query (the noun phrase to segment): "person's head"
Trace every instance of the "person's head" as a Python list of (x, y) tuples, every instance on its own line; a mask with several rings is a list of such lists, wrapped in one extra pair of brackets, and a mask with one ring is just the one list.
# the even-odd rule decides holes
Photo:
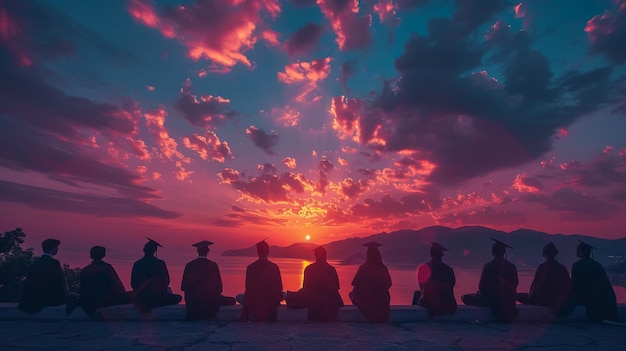
[(105, 247), (99, 246), (95, 246), (90, 249), (90, 258), (94, 260), (101, 260), (105, 257), (106, 253), (106, 251)]
[(259, 258), (267, 258), (269, 254), (269, 246), (268, 244), (264, 239), (256, 244), (257, 253)]
[(559, 252), (555, 245), (551, 242), (547, 244), (546, 244), (543, 249), (543, 256), (548, 259), (553, 259), (557, 256)]
[(326, 249), (322, 246), (320, 246), (314, 249), (314, 254), (317, 262), (322, 262), (327, 260), (327, 253)]
[(378, 247), (382, 246), (382, 244), (375, 242), (369, 242), (362, 245), (366, 247), (367, 247), (366, 256), (366, 262), (378, 264), (382, 264), (383, 263), (382, 259), (382, 255), (381, 255), (379, 250)]
[(154, 255), (156, 252), (158, 247), (162, 247), (162, 245), (152, 239), (148, 238), (147, 237), (148, 241), (144, 246), (143, 251), (145, 255), (150, 256)]
[(501, 241), (491, 238), (495, 242), (492, 246), (492, 255), (495, 257), (503, 257), (506, 253), (506, 248), (513, 248)]
[(60, 245), (60, 241), (56, 239), (45, 239), (42, 243), (42, 252), (53, 256), (57, 254), (59, 245)]
[(199, 256), (203, 257), (207, 256), (210, 250), (209, 246), (213, 244), (212, 242), (205, 240), (204, 240), (197, 243), (191, 245), (197, 248), (197, 252)]
[(579, 243), (577, 247), (577, 257), (589, 257), (591, 254), (594, 247), (580, 240), (579, 239)]
[(432, 247), (431, 245), (430, 252), (431, 258), (438, 260), (440, 260), (444, 255), (444, 251), (445, 251), (449, 250), (440, 244), (435, 242), (432, 242)]

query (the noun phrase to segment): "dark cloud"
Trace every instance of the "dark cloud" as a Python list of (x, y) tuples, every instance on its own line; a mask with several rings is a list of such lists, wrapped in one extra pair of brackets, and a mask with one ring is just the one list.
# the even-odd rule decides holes
[(230, 100), (217, 96), (208, 95), (200, 96), (193, 94), (193, 89), (191, 81), (187, 79), (180, 91), (180, 94), (176, 102), (176, 108), (182, 113), (184, 118), (192, 124), (196, 126), (207, 128), (215, 128), (223, 121), (238, 114), (230, 109)]
[(522, 200), (543, 204), (546, 209), (560, 213), (561, 219), (571, 221), (585, 221), (604, 220), (610, 218), (618, 212), (618, 207), (612, 204), (603, 201), (597, 198), (576, 191), (570, 188), (562, 188), (549, 195), (529, 195), (521, 197)]
[(396, 0), (396, 3), (399, 10), (408, 10), (415, 9), (426, 5), (431, 1), (429, 0)]
[(119, 217), (124, 218), (149, 217), (169, 219), (179, 218), (181, 214), (177, 212), (163, 210), (144, 201), (122, 197), (109, 197), (74, 193), (15, 183), (0, 180), (0, 200), (22, 204), (45, 210), (76, 213), (107, 217)]
[(467, 33), (471, 32), (478, 27), (492, 19), (496, 14), (512, 6), (512, 2), (507, 0), (455, 0), (456, 10), (453, 16), (454, 20), (459, 24), (464, 32)]
[(356, 11), (358, 8), (358, 2), (347, 0), (319, 0), (318, 3), (322, 12), (329, 20), (336, 37), (336, 41), (340, 50), (345, 51), (360, 50), (365, 49), (371, 45), (372, 39), (370, 28), (372, 18), (369, 14), (359, 17)]
[(610, 195), (612, 200), (623, 202), (626, 202), (626, 187), (623, 188), (615, 191), (613, 191)]
[(602, 187), (614, 184), (626, 184), (626, 153), (622, 152), (615, 152), (612, 148), (607, 147), (602, 154), (597, 155), (587, 163), (578, 161), (570, 161), (561, 164), (557, 167), (550, 168), (558, 178), (565, 178), (566, 183), (571, 186), (577, 186), (587, 188)]
[(285, 1), (292, 4), (296, 7), (303, 7), (308, 6), (315, 5), (317, 0), (287, 0)]
[(594, 53), (604, 55), (612, 62), (618, 64), (622, 64), (626, 62), (626, 25), (626, 1), (622, 0), (616, 0), (613, 9), (605, 11), (604, 14), (595, 16), (588, 21), (585, 30), (591, 43), (591, 51)]
[(319, 179), (317, 189), (321, 194), (325, 194), (326, 189), (329, 184), (328, 176), (329, 172), (330, 172), (336, 169), (331, 161), (324, 157), (319, 161), (318, 167), (319, 169), (318, 173)]
[(345, 93), (350, 94), (350, 90), (347, 87), (347, 83), (350, 77), (354, 75), (356, 72), (357, 59), (352, 59), (354, 60), (349, 60), (342, 63), (340, 67), (340, 77), (336, 79), (338, 80), (342, 88)]
[(274, 151), (273, 149), (278, 143), (279, 136), (273, 130), (271, 133), (267, 133), (263, 130), (255, 127), (256, 126), (250, 126), (245, 131), (248, 136), (253, 142), (256, 146), (265, 152), (270, 155), (274, 155)]
[[(507, 26), (497, 26), (487, 37), (487, 43), (478, 42), (473, 32), (465, 31), (492, 16), (482, 17), (468, 10), (459, 12), (454, 20), (444, 19), (430, 20), (428, 36), (415, 35), (406, 43), (404, 52), (396, 59), (396, 68), (399, 74), (397, 83), (387, 81), (378, 95), (367, 100), (334, 98), (330, 108), (335, 120), (333, 127), (347, 137), (357, 135), (360, 143), (380, 152), (392, 152), (414, 150), (423, 158), (436, 166), (425, 180), (440, 185), (452, 185), (502, 169), (523, 164), (540, 157), (551, 149), (555, 134), (575, 121), (616, 101), (617, 81), (611, 80), (609, 68), (599, 68), (588, 71), (570, 71), (556, 79), (544, 54), (532, 48), (532, 38), (525, 34), (512, 33)], [(500, 82), (482, 69), (483, 61), (501, 67), (504, 80)], [(502, 2), (492, 1), (487, 3), (494, 14), (502, 6)], [(371, 142), (378, 139), (385, 139), (384, 145)]]
[(456, 226), (465, 225), (508, 225), (521, 224), (526, 222), (526, 218), (524, 214), (519, 212), (504, 210), (497, 210), (490, 206), (489, 206), (476, 210), (464, 211), (445, 215), (441, 217), (437, 218), (437, 222), (443, 224)]
[(300, 28), (288, 38), (285, 44), (288, 52), (290, 56), (310, 54), (319, 40), (323, 32), (323, 27), (310, 22)]
[(228, 143), (219, 139), (215, 133), (209, 131), (203, 136), (195, 134), (182, 138), (183, 144), (186, 147), (197, 152), (200, 157), (204, 160), (214, 160), (222, 163), (227, 159), (233, 158), (230, 148)]
[(348, 199), (353, 199), (357, 198), (361, 195), (367, 191), (374, 185), (372, 180), (358, 180), (356, 181), (351, 178), (346, 178), (340, 182), (340, 190), (343, 195)]
[(433, 192), (417, 193), (412, 193), (402, 196), (399, 201), (393, 199), (392, 195), (386, 194), (379, 201), (369, 198), (364, 200), (362, 204), (356, 204), (351, 206), (346, 212), (358, 218), (368, 218), (391, 219), (402, 218), (417, 214), (425, 213), (439, 207), (441, 203), (437, 191), (433, 189)]

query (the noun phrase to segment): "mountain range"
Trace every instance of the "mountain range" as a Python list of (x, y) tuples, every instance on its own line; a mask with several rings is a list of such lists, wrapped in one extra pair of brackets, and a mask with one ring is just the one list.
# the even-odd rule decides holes
[[(505, 232), (481, 226), (470, 226), (455, 228), (440, 226), (432, 226), (417, 230), (400, 230), (389, 233), (383, 232), (365, 237), (356, 237), (330, 242), (324, 245), (328, 253), (328, 259), (338, 261), (342, 264), (361, 264), (365, 259), (365, 249), (362, 244), (372, 241), (381, 243), (380, 251), (386, 264), (399, 265), (415, 265), (428, 261), (431, 242), (438, 242), (450, 250), (445, 252), (444, 261), (453, 266), (480, 267), (491, 259), (492, 238), (502, 241), (514, 248), (507, 250), (507, 258), (519, 267), (535, 267), (544, 261), (541, 251), (546, 243), (553, 242), (560, 251), (558, 259), (569, 268), (576, 259), (576, 248), (579, 239), (595, 247), (594, 253), (595, 259), (605, 266), (620, 264), (626, 260), (626, 237), (613, 240), (581, 235), (550, 234), (528, 229), (520, 229), (509, 232)], [(270, 246), (270, 257), (294, 258), (313, 260), (313, 249), (319, 245), (309, 243), (297, 243), (286, 247)], [(256, 256), (256, 247), (223, 251), (222, 256)]]

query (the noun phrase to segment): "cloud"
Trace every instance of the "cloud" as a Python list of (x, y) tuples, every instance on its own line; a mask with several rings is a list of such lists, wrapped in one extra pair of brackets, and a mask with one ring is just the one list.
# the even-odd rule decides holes
[(233, 158), (228, 142), (220, 140), (215, 133), (208, 131), (205, 136), (195, 134), (182, 138), (183, 144), (186, 147), (197, 152), (200, 157), (204, 160), (214, 160), (222, 163), (227, 159)]
[[(348, 138), (370, 148), (370, 155), (408, 151), (418, 152), (434, 169), (424, 180), (442, 186), (450, 186), (503, 169), (521, 165), (539, 158), (551, 149), (554, 136), (580, 118), (605, 107), (616, 100), (616, 81), (611, 80), (608, 69), (598, 68), (588, 71), (570, 71), (555, 79), (546, 56), (532, 47), (532, 38), (524, 31), (513, 33), (508, 26), (492, 27), (488, 41), (481, 43), (471, 30), (484, 23), (503, 6), (499, 1), (487, 2), (488, 14), (478, 14), (468, 7), (476, 1), (468, 1), (467, 6), (460, 4), (453, 19), (434, 19), (430, 21), (428, 36), (415, 35), (407, 41), (403, 53), (395, 60), (399, 79), (386, 81), (379, 93), (366, 99), (332, 98), (330, 109), (334, 128), (344, 140)], [(482, 66), (482, 61), (488, 58), (503, 70), (501, 81), (490, 76)]]
[(322, 157), (318, 164), (318, 170), (319, 168), (318, 174), (319, 178), (316, 191), (322, 195), (326, 193), (326, 189), (330, 183), (328, 179), (328, 173), (336, 169), (330, 160), (329, 161), (326, 157)]
[(223, 121), (234, 116), (237, 112), (230, 110), (230, 100), (217, 96), (208, 95), (200, 96), (193, 94), (192, 85), (191, 81), (187, 79), (180, 91), (180, 94), (176, 102), (176, 108), (182, 112), (184, 118), (192, 124), (196, 126), (207, 128), (215, 128)]
[(483, 208), (475, 210), (463, 211), (445, 215), (436, 218), (436, 222), (448, 225), (457, 226), (477, 224), (482, 225), (512, 225), (526, 223), (526, 218), (524, 214), (519, 212), (504, 210), (497, 210), (490, 206), (488, 206)]
[(351, 92), (347, 86), (348, 79), (356, 73), (356, 69), (357, 59), (349, 60), (341, 64), (340, 69), (340, 75), (337, 79), (339, 82), (344, 92), (349, 93)]
[(430, 1), (431, 0), (396, 0), (396, 3), (399, 10), (409, 10), (413, 9), (427, 5)]
[(340, 183), (340, 191), (343, 196), (347, 199), (355, 199), (372, 188), (373, 182), (369, 180), (359, 180), (355, 181), (351, 178), (344, 178)]
[(327, 58), (317, 59), (310, 62), (299, 61), (287, 65), (284, 72), (277, 72), (277, 79), (281, 82), (287, 84), (303, 84), (302, 88), (295, 99), (300, 102), (314, 102), (319, 100), (322, 97), (316, 93), (318, 89), (318, 82), (325, 80), (330, 73), (331, 67), (330, 68), (331, 57), (325, 57)]
[(372, 18), (370, 14), (360, 17), (358, 16), (359, 8), (359, 4), (357, 0), (318, 0), (317, 2), (320, 7), (322, 12), (329, 20), (336, 36), (336, 41), (340, 50), (348, 51), (365, 49), (371, 45), (372, 39), (371, 33), (369, 29)]
[(279, 136), (272, 130), (268, 135), (265, 131), (254, 126), (250, 126), (245, 131), (248, 136), (253, 142), (256, 146), (265, 152), (270, 155), (274, 155), (274, 151), (273, 148), (278, 144), (278, 140)]
[(186, 46), (188, 55), (192, 60), (209, 59), (216, 67), (215, 71), (222, 72), (227, 72), (238, 63), (252, 68), (253, 64), (244, 53), (254, 47), (258, 38), (262, 35), (264, 26), (262, 14), (268, 14), (270, 18), (275, 18), (281, 11), (278, 0), (201, 0), (182, 6), (176, 6), (168, 4), (155, 4), (151, 1), (145, 0), (131, 0), (128, 4), (128, 11), (135, 20), (149, 27), (158, 29), (167, 38), (176, 38)]
[(290, 56), (303, 55), (309, 54), (313, 51), (323, 32), (323, 27), (310, 22), (308, 22), (291, 35), (285, 44), (285, 45)]
[(163, 210), (144, 201), (125, 197), (111, 197), (74, 193), (21, 184), (0, 180), (0, 200), (22, 204), (44, 210), (85, 214), (106, 217), (131, 218), (140, 218), (147, 217), (169, 219), (179, 218), (181, 214), (177, 212)]
[(453, 16), (455, 22), (459, 24), (464, 32), (468, 33), (474, 30), (478, 27), (486, 23), (498, 13), (506, 9), (510, 6), (510, 2), (507, 0), (455, 0), (456, 10)]
[(294, 127), (298, 125), (300, 121), (300, 112), (293, 107), (288, 105), (283, 108), (272, 108), (271, 112), (271, 116), (275, 119), (275, 121), (285, 127)]
[(521, 193), (527, 192), (528, 193), (537, 193), (543, 189), (543, 185), (540, 180), (534, 177), (530, 177), (527, 173), (523, 173), (518, 174), (513, 182), (512, 187), (517, 190)]
[(392, 195), (386, 194), (379, 201), (369, 198), (364, 200), (362, 204), (351, 205), (347, 212), (356, 217), (361, 218), (373, 218), (386, 219), (403, 218), (416, 214), (427, 213), (440, 206), (440, 202), (437, 190), (432, 189), (433, 192), (410, 193), (401, 197), (399, 201), (393, 199)]
[(281, 162), (286, 166), (291, 169), (297, 168), (296, 167), (296, 159), (291, 157), (285, 157)]
[(603, 201), (590, 195), (578, 192), (570, 188), (562, 188), (549, 195), (544, 196), (534, 195), (523, 196), (521, 199), (529, 202), (541, 203), (548, 210), (559, 212), (561, 215), (561, 219), (571, 221), (592, 221), (608, 219), (618, 212), (618, 207), (612, 204)]
[(294, 201), (289, 195), (292, 193), (300, 194), (313, 186), (309, 183), (303, 175), (289, 172), (278, 174), (262, 171), (262, 174), (256, 177), (251, 177), (246, 180), (242, 180), (238, 171), (227, 168), (218, 173), (218, 177), (221, 183), (231, 185), (234, 189), (238, 190), (244, 199), (254, 202), (264, 202), (270, 204), (278, 204), (293, 203)]
[(601, 15), (597, 15), (590, 19), (584, 29), (588, 33), (588, 38), (591, 43), (591, 52), (603, 55), (612, 62), (618, 64), (626, 63), (626, 49), (624, 44), (626, 41), (626, 1), (622, 0), (615, 0), (614, 8), (606, 11)]

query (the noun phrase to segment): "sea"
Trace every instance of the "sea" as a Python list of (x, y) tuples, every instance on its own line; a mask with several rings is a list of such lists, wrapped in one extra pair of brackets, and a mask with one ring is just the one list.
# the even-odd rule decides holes
[[(247, 265), (255, 261), (255, 257), (219, 256), (213, 257), (208, 257), (218, 264), (223, 282), (223, 294), (227, 296), (235, 296), (244, 291), (245, 283), (245, 273)], [(418, 289), (417, 274), (417, 265), (387, 265), (392, 279), (392, 285), (390, 292), (392, 305), (411, 305), (414, 291)], [(302, 287), (304, 269), (313, 262), (301, 259), (281, 258), (270, 258), (270, 260), (278, 265), (280, 269), (284, 291), (296, 291)], [(456, 278), (456, 284), (454, 290), (457, 302), (462, 305), (460, 297), (465, 294), (477, 292), (481, 268), (463, 267), (453, 267)], [(351, 283), (359, 265), (344, 265), (337, 261), (327, 261), (336, 268), (340, 283), (340, 293), (346, 306), (351, 304), (348, 294), (352, 290)], [(181, 294), (180, 285), (185, 263), (193, 258), (180, 258), (166, 261), (171, 281), (170, 286), (173, 292)], [(107, 261), (114, 266), (126, 288), (130, 290), (130, 277), (133, 262), (124, 260)], [(536, 269), (530, 268), (519, 268), (518, 272), (519, 284), (517, 292), (528, 292)], [(620, 286), (613, 286), (619, 303), (626, 303), (626, 287)]]

